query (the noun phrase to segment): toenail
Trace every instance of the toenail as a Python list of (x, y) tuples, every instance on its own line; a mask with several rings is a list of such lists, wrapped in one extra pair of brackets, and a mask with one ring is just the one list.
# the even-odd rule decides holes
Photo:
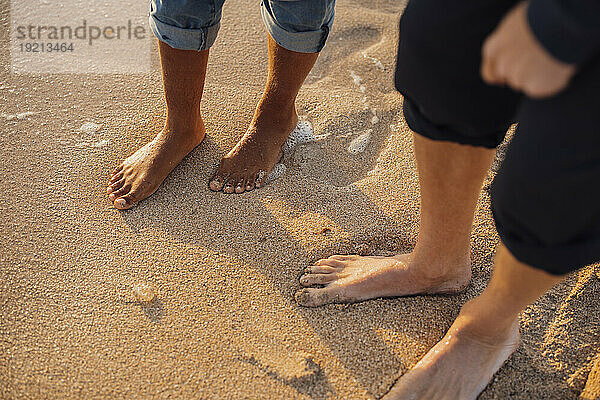
[(121, 198), (122, 199), (119, 199), (115, 200), (115, 205), (120, 205), (118, 206), (124, 207), (126, 204), (126, 200)]
[(297, 303), (302, 305), (306, 305), (310, 299), (310, 295), (308, 291), (304, 289), (299, 291), (295, 293), (295, 299)]

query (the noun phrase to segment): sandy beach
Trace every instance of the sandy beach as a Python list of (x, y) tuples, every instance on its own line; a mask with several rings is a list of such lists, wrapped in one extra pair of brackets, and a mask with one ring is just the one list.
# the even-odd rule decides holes
[[(298, 114), (313, 125), (314, 140), (297, 146), (285, 161), (285, 173), (265, 187), (239, 196), (211, 192), (206, 185), (219, 160), (238, 140), (251, 118), (265, 82), (267, 66), (266, 34), (256, 0), (227, 0), (220, 34), (211, 52), (202, 109), (208, 136), (173, 172), (155, 194), (129, 211), (117, 211), (105, 196), (108, 173), (162, 128), (165, 112), (159, 63), (154, 42), (151, 74), (61, 74), (17, 75), (10, 72), (9, 31), (10, 9), (8, 0), (0, 0), (0, 144), (2, 164), (0, 266), (0, 399), (70, 399), (145, 398), (234, 399), (378, 399), (442, 337), (466, 301), (480, 294), (489, 279), (498, 238), (490, 212), (488, 190), (497, 162), (482, 190), (472, 236), (473, 281), (461, 295), (380, 299), (352, 305), (330, 305), (316, 309), (302, 308), (293, 300), (304, 267), (331, 253), (387, 254), (410, 251), (416, 240), (419, 208), (418, 184), (412, 148), (412, 135), (402, 116), (402, 98), (392, 84), (402, 0), (338, 0), (336, 18), (328, 43), (298, 96)], [(572, 275), (530, 307), (521, 316), (522, 343), (479, 399), (600, 399), (600, 268), (592, 265)], [(137, 301), (131, 286), (144, 282), (155, 286), (157, 299), (148, 305)]]

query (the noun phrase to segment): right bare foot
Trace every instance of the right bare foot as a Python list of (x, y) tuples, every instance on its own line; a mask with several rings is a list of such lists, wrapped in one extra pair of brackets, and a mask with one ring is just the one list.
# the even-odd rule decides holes
[(516, 349), (519, 343), (519, 324), (518, 317), (507, 330), (497, 329), (491, 336), (483, 335), (477, 331), (473, 332), (469, 325), (475, 325), (477, 320), (462, 316), (462, 312), (450, 328), (447, 334), (408, 372), (400, 378), (382, 400), (428, 400), (432, 399), (441, 400), (475, 400), (488, 384), (493, 376)]
[(127, 209), (153, 194), (168, 175), (182, 159), (202, 141), (205, 135), (205, 129), (201, 119), (192, 128), (180, 129), (172, 129), (167, 127), (152, 140), (129, 157), (118, 167), (112, 172), (107, 191), (108, 196), (117, 209)]
[[(462, 262), (449, 265), (433, 265), (429, 262), (425, 265), (413, 261), (411, 254), (403, 254), (390, 257), (347, 255), (336, 255), (321, 260), (306, 269), (306, 274), (300, 278), (300, 282), (305, 288), (298, 291), (295, 296), (298, 304), (309, 307), (316, 307), (331, 303), (351, 303), (379, 297), (394, 297), (421, 294), (449, 294), (461, 292), (468, 285), (471, 275), (471, 267), (469, 258)], [(317, 289), (309, 287), (316, 285), (325, 285)]]
[(255, 116), (247, 131), (234, 147), (222, 159), (218, 169), (209, 183), (209, 188), (213, 191), (222, 191), (228, 194), (234, 193), (238, 194), (261, 187), (266, 183), (268, 175), (282, 156), (282, 147), (297, 125), (298, 119), (294, 104), (286, 110), (282, 105), (272, 106), (265, 106), (262, 100), (257, 108)]

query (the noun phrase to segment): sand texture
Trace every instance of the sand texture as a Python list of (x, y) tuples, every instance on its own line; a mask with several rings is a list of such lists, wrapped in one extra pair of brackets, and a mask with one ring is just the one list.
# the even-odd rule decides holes
[[(497, 238), (489, 208), (488, 178), (481, 196), (472, 236), (473, 282), (462, 295), (381, 299), (353, 305), (332, 305), (317, 309), (300, 308), (293, 300), (301, 271), (316, 259), (336, 253), (385, 254), (409, 251), (416, 241), (419, 201), (411, 134), (401, 114), (402, 98), (392, 87), (398, 23), (403, 4), (394, 0), (339, 0), (334, 27), (328, 43), (297, 99), (298, 112), (314, 127), (314, 138), (300, 144), (284, 161), (281, 176), (264, 188), (240, 196), (210, 193), (206, 184), (221, 158), (243, 133), (264, 85), (267, 63), (265, 34), (256, 0), (227, 0), (220, 35), (211, 53), (202, 109), (208, 132), (205, 142), (184, 159), (153, 196), (130, 211), (118, 212), (105, 197), (107, 175), (119, 162), (149, 140), (162, 127), (165, 111), (158, 58), (154, 55), (151, 74), (142, 75), (10, 75), (8, 0), (0, 0), (0, 141), (2, 172), (0, 195), (0, 399), (118, 399), (123, 398), (234, 399), (378, 399), (442, 337), (464, 302), (480, 293), (489, 279)], [(479, 398), (484, 399), (559, 399), (598, 398), (600, 383), (599, 268), (591, 266), (572, 276), (522, 313), (522, 344)], [(141, 296), (131, 288), (148, 283), (154, 292)]]

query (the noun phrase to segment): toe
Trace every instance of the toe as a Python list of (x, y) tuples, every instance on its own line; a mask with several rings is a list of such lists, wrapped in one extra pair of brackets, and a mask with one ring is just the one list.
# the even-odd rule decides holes
[(311, 286), (321, 284), (325, 284), (333, 281), (337, 279), (337, 276), (334, 274), (328, 273), (330, 274), (309, 274), (305, 275), (300, 278), (300, 283), (304, 286)]
[(110, 194), (115, 191), (120, 189), (125, 183), (125, 178), (123, 178), (119, 180), (110, 184), (107, 188), (107, 194)]
[(109, 198), (111, 201), (115, 201), (118, 198), (126, 194), (130, 191), (131, 187), (130, 185), (125, 185), (120, 188), (121, 189), (116, 190), (109, 194)]
[(305, 271), (310, 274), (310, 273), (317, 274), (328, 274), (333, 273), (337, 271), (337, 269), (327, 265), (314, 265), (312, 266), (308, 266)]
[(322, 259), (316, 262), (315, 265), (318, 266), (328, 266), (334, 268), (343, 268), (346, 266), (345, 263), (336, 259), (329, 258), (327, 259)]
[(123, 164), (121, 164), (112, 171), (111, 176), (116, 174), (122, 171), (123, 167)]
[(121, 171), (117, 173), (112, 175), (109, 181), (110, 185), (111, 184), (121, 179), (122, 179), (124, 173), (122, 172), (124, 171)]
[(235, 184), (236, 182), (232, 179), (227, 179), (224, 184), (223, 187), (223, 192), (227, 194), (235, 193), (234, 192)]
[(358, 257), (354, 255), (333, 255), (329, 257), (330, 260), (347, 261), (355, 260)]
[(213, 191), (221, 191), (223, 188), (225, 180), (224, 176), (218, 173), (214, 175), (209, 184), (209, 188)]
[(246, 189), (246, 180), (245, 178), (241, 178), (237, 183), (235, 187), (235, 193), (239, 194), (244, 192)]
[(250, 191), (254, 189), (255, 187), (256, 176), (257, 175), (253, 174), (247, 179), (246, 184), (246, 191)]
[(256, 174), (255, 183), (255, 187), (258, 188), (264, 186), (267, 176), (267, 175), (266, 171), (262, 170), (261, 170)]
[(136, 203), (134, 196), (130, 193), (128, 194), (123, 196), (116, 199), (114, 202), (115, 207), (122, 210), (128, 209), (134, 206)]
[(333, 288), (329, 287), (323, 288), (304, 288), (295, 293), (295, 298), (296, 302), (300, 305), (308, 307), (318, 307), (327, 304), (341, 301), (339, 294)]

